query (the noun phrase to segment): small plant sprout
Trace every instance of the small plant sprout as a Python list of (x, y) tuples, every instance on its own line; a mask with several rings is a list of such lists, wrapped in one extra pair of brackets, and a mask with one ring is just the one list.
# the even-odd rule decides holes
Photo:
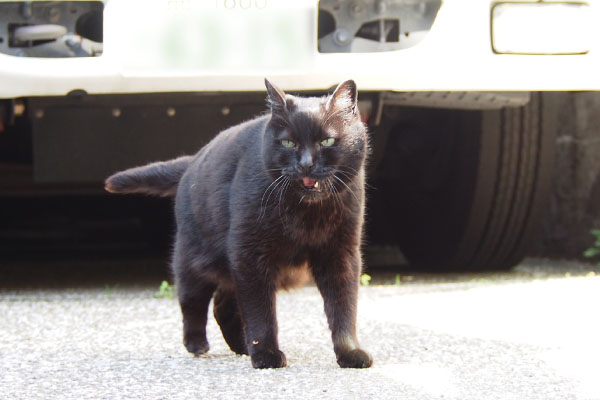
[(367, 274), (362, 274), (360, 278), (361, 284), (363, 286), (369, 286), (371, 280), (371, 276)]
[(165, 298), (172, 299), (173, 297), (174, 287), (170, 285), (168, 281), (164, 280), (163, 280), (160, 285), (159, 289), (154, 295), (155, 298)]
[(400, 274), (396, 274), (395, 279), (395, 284), (396, 286), (400, 286), (401, 284), (401, 276)]
[(589, 233), (595, 237), (595, 242), (591, 247), (584, 251), (583, 255), (587, 258), (596, 258), (599, 254), (600, 256), (600, 229), (592, 229)]
[(107, 299), (110, 299), (115, 290), (116, 286), (116, 285), (112, 287), (108, 284), (106, 284), (105, 287), (105, 295)]

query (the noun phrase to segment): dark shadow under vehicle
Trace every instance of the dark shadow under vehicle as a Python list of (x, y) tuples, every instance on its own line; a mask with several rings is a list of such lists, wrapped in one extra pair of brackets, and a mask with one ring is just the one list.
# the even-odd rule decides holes
[[(103, 192), (103, 179), (118, 170), (195, 152), (221, 130), (265, 111), (264, 94), (169, 94), (89, 96), (84, 93), (74, 93), (67, 97), (34, 98), (2, 102), (3, 122), (0, 134), (0, 249), (2, 256), (29, 254), (45, 256), (62, 248), (98, 255), (113, 251), (158, 252), (167, 256), (174, 229), (170, 199), (145, 198), (140, 196), (109, 196)], [(379, 93), (362, 93), (359, 104), (370, 129), (372, 153), (369, 167), (366, 238), (369, 246), (398, 246), (412, 268), (435, 270), (507, 269), (515, 265), (526, 255), (544, 212), (549, 190), (554, 142), (553, 94), (533, 94), (527, 106), (477, 110), (394, 105)]]

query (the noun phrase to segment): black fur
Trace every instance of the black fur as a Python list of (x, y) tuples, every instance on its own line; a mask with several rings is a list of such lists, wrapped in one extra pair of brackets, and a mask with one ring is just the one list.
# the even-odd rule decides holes
[(112, 193), (142, 193), (163, 196), (174, 196), (176, 192), (178, 184), (183, 174), (188, 168), (193, 157), (191, 156), (184, 156), (176, 159), (164, 162), (156, 162), (145, 166), (129, 169), (115, 174), (108, 178), (105, 183), (105, 189)]
[(372, 366), (372, 357), (359, 347), (355, 329), (357, 297), (361, 270), (360, 250), (364, 209), (364, 166), (368, 146), (366, 129), (359, 116), (356, 104), (357, 92), (353, 80), (340, 84), (332, 95), (324, 98), (303, 98), (287, 95), (265, 79), (271, 109), (270, 113), (223, 131), (194, 156), (132, 169), (118, 173), (107, 180), (107, 190), (114, 192), (171, 195), (177, 186), (175, 207), (177, 226), (173, 265), (184, 324), (184, 344), (192, 354), (202, 354), (209, 349), (205, 331), (209, 302), (214, 295), (214, 315), (230, 348), (237, 353), (250, 354), (253, 367), (259, 368), (284, 367), (287, 360), (278, 345), (275, 294), (278, 288), (292, 286), (303, 267), (311, 272), (323, 297), (338, 364), (343, 367), (363, 368)]

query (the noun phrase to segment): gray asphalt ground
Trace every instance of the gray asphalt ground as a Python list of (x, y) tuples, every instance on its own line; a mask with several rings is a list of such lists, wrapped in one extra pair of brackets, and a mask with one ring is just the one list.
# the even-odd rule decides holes
[(600, 399), (600, 325), (597, 318), (600, 301), (600, 277), (597, 266), (529, 260), (511, 273), (458, 275), (424, 275), (370, 270), (373, 279), (368, 287), (361, 287), (358, 330), (362, 345), (372, 353), (376, 364), (369, 370), (342, 370), (335, 361), (320, 295), (313, 285), (277, 296), (281, 346), (288, 358), (289, 368), (277, 370), (253, 370), (248, 357), (230, 353), (213, 318), (209, 320), (208, 335), (211, 346), (210, 353), (197, 359), (188, 354), (181, 343), (181, 316), (175, 299), (154, 298), (162, 275), (142, 269), (124, 280), (119, 273), (127, 269), (126, 263), (108, 268), (105, 275), (88, 274), (88, 266), (72, 262), (68, 270), (46, 263), (34, 268), (4, 265), (0, 298), (0, 399), (285, 399), (289, 398), (400, 399)]

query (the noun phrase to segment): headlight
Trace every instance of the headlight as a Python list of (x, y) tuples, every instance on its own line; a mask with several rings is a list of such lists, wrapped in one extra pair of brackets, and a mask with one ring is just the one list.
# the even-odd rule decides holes
[(495, 52), (509, 54), (581, 54), (586, 53), (590, 50), (591, 31), (590, 33), (591, 23), (589, 5), (585, 3), (529, 2), (531, 3), (498, 3), (492, 9), (492, 44)]

